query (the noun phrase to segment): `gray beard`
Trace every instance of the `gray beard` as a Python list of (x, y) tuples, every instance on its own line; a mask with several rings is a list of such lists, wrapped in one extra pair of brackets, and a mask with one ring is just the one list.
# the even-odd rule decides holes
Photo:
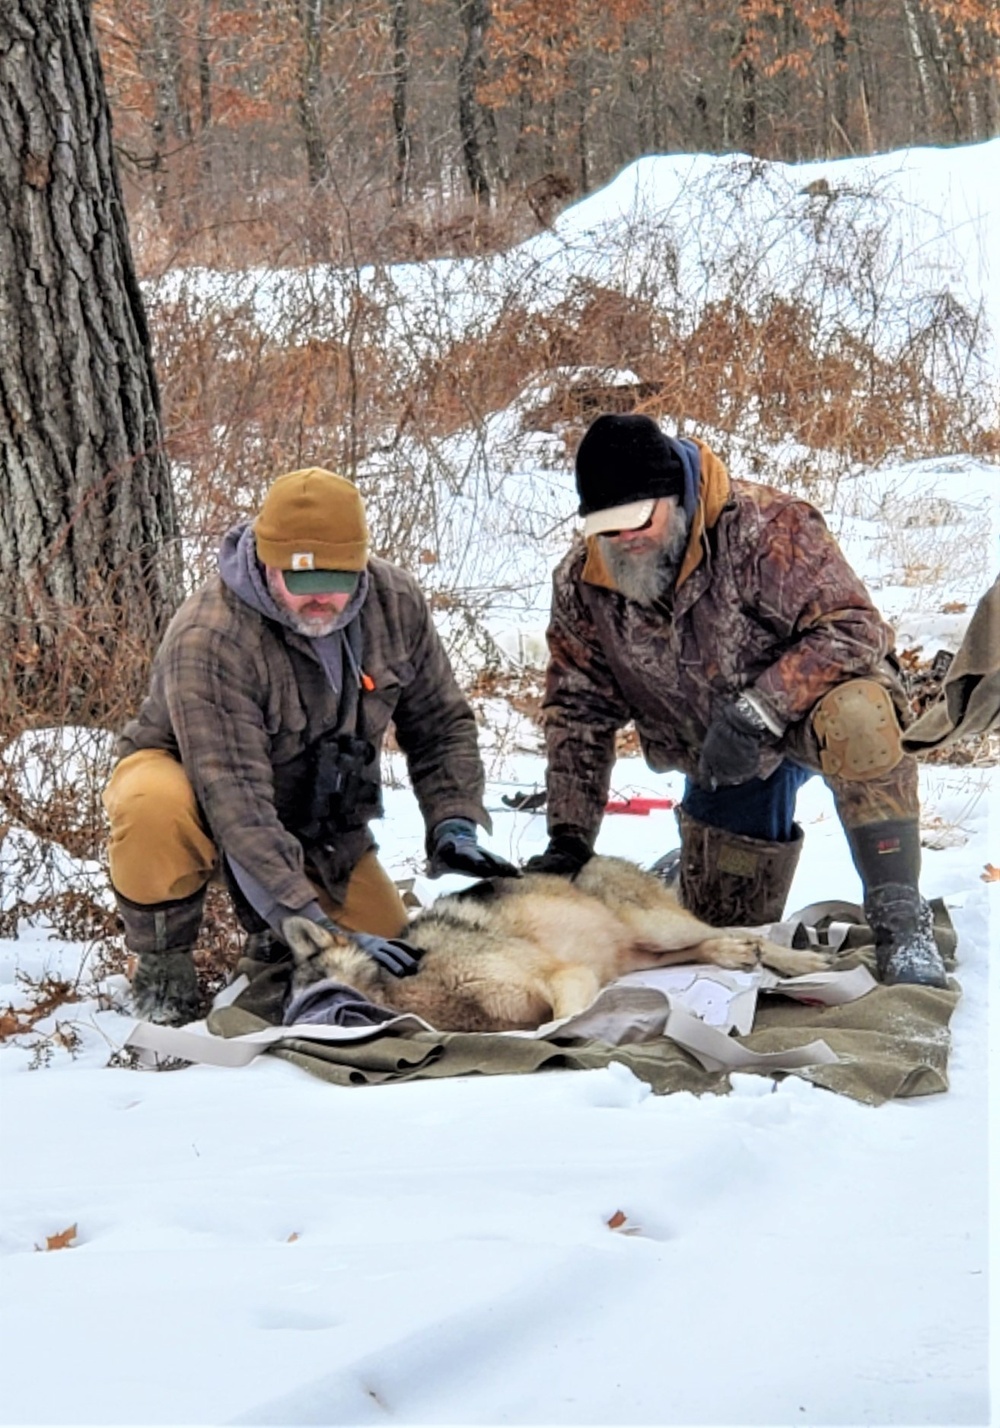
[(275, 604), (281, 609), (294, 632), (309, 638), (322, 638), (332, 633), (336, 627), (340, 614), (335, 612), (329, 616), (321, 618), (307, 618), (290, 610), (281, 591), (273, 580), (269, 569), (266, 574), (267, 587)]
[(665, 544), (648, 552), (630, 554), (615, 541), (603, 536), (598, 536), (599, 547), (617, 588), (626, 599), (650, 608), (670, 594), (687, 546), (689, 530), (689, 521), (683, 509), (677, 505), (673, 513)]
[(322, 638), (332, 633), (337, 625), (337, 616), (323, 619), (310, 619), (285, 611), (294, 630), (301, 635), (311, 638)]

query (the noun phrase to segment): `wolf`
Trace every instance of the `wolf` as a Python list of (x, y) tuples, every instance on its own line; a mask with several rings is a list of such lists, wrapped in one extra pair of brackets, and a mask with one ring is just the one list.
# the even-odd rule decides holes
[(438, 1030), (472, 1032), (534, 1030), (543, 1023), (584, 1011), (603, 987), (628, 971), (695, 962), (743, 970), (762, 964), (788, 977), (829, 968), (823, 953), (780, 946), (747, 929), (714, 929), (682, 908), (675, 895), (656, 876), (623, 859), (595, 855), (573, 880), (543, 872), (486, 880), (458, 893), (443, 895), (412, 919), (404, 936), (423, 951), (417, 974), (400, 979), (385, 971), (346, 937), (338, 937), (300, 915), (286, 918), (281, 929), (293, 956), (292, 995), (319, 980), (330, 979), (347, 985), (382, 1006), (421, 1017)]

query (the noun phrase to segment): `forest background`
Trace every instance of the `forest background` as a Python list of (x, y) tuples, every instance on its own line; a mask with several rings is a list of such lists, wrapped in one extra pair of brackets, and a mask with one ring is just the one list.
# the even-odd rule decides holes
[(169, 262), (372, 261), (476, 251), (521, 236), (646, 152), (733, 152), (788, 161), (864, 154), (915, 145), (978, 141), (996, 134), (1000, 123), (1000, 17), (992, 0), (458, 0), (96, 0), (94, 11), (140, 268)]

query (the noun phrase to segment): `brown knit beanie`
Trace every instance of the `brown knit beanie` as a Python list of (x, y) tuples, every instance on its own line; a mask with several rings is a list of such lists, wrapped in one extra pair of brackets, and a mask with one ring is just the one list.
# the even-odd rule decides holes
[(346, 478), (321, 468), (308, 468), (278, 476), (269, 488), (253, 527), (258, 558), (265, 564), (286, 571), (328, 570), (361, 571), (367, 563), (369, 538), (363, 502), (356, 486)]

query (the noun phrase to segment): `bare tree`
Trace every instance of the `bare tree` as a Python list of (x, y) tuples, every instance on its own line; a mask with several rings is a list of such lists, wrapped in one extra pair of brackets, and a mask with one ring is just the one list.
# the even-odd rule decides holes
[(409, 197), (412, 156), (412, 136), (408, 116), (408, 91), (410, 78), (409, 23), (409, 0), (391, 0), (391, 18), (393, 62), (392, 117), (395, 145), (395, 165), (393, 181), (393, 193), (396, 206), (404, 206)]
[(168, 200), (166, 173), (170, 150), (180, 144), (185, 144), (192, 138), (190, 117), (181, 99), (182, 81), (181, 72), (182, 68), (176, 13), (167, 0), (151, 0), (150, 13), (152, 47), (151, 62), (155, 85), (155, 106), (152, 121), (154, 185), (154, 195), (158, 208), (162, 209)]
[(302, 0), (301, 14), (303, 53), (298, 102), (299, 117), (305, 145), (309, 187), (314, 188), (328, 179), (330, 170), (327, 150), (319, 114), (319, 94), (322, 76), (322, 32), (324, 20), (325, 0)]
[(484, 47), (486, 31), (491, 19), (490, 0), (458, 0), (459, 15), (465, 34), (465, 44), (458, 62), (458, 112), (463, 154), (470, 190), (477, 202), (488, 204), (491, 196), (491, 186), (487, 171), (486, 151), (495, 145), (495, 121), (491, 110), (480, 102), (476, 89), (485, 71)]
[(0, 233), (0, 694), (8, 708), (35, 697), (41, 706), (56, 687), (66, 696), (67, 648), (80, 654), (68, 692), (73, 707), (97, 718), (115, 691), (101, 688), (114, 644), (126, 627), (152, 647), (181, 594), (176, 523), (147, 326), (133, 264), (112, 147), (107, 100), (90, 24), (88, 0), (5, 0), (0, 13)]

